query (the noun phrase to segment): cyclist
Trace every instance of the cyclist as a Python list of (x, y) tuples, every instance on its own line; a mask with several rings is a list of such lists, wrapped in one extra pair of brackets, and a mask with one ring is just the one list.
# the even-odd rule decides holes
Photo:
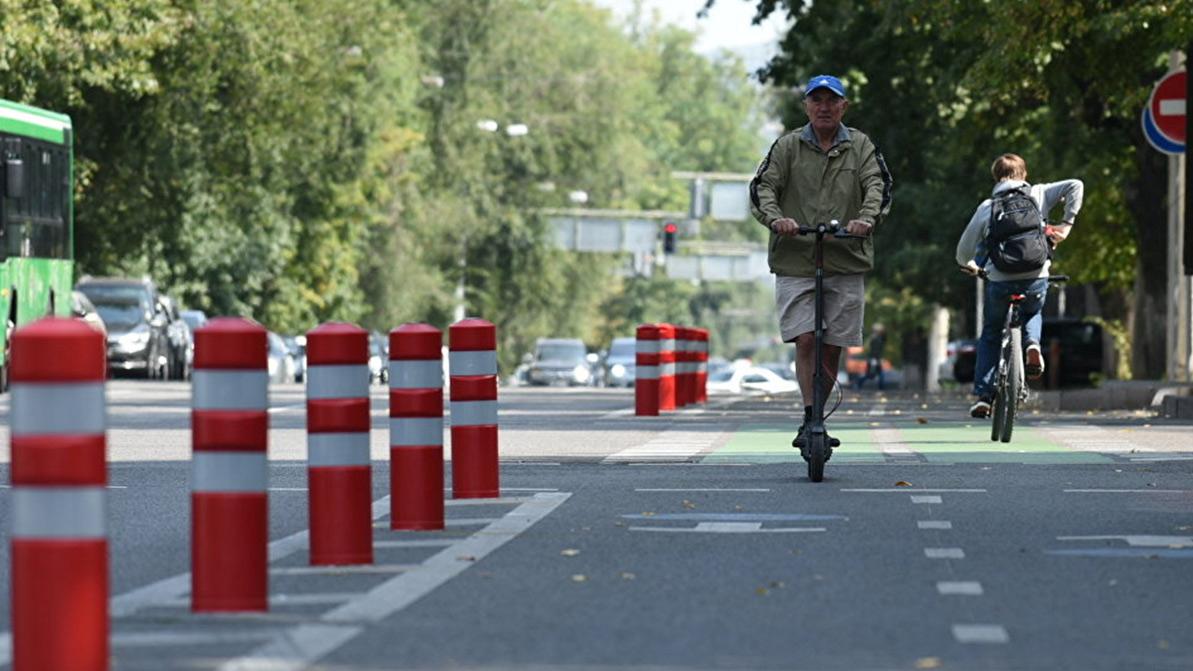
[[(1047, 289), (1052, 250), (1067, 237), (1082, 204), (1084, 183), (1077, 179), (1034, 185), (1027, 183), (1027, 164), (1020, 156), (1008, 153), (997, 157), (991, 169), (995, 184), (991, 197), (978, 206), (957, 245), (956, 260), (969, 274), (976, 275), (984, 269), (988, 279), (985, 287), (982, 331), (977, 350), (973, 393), (977, 397), (970, 409), (970, 416), (981, 419), (989, 416), (993, 394), (993, 371), (999, 356), (1000, 336), (1012, 294), (1024, 295), (1021, 305), (1024, 336), (1026, 345), (1025, 374), (1034, 379), (1042, 375), (1045, 365), (1040, 346), (1043, 304)], [(1063, 215), (1060, 224), (1048, 225), (1045, 217), (1057, 204), (1063, 204)], [(984, 259), (981, 266), (974, 258)]]
[[(768, 263), (776, 278), (776, 302), (783, 341), (796, 343), (797, 375), (804, 404), (804, 424), (808, 423), (812, 410), (812, 369), (814, 365), (814, 240), (797, 234), (799, 227), (810, 227), (838, 219), (850, 234), (867, 237), (890, 209), (891, 178), (881, 154), (868, 136), (841, 123), (848, 104), (845, 87), (837, 77), (817, 74), (804, 86), (804, 107), (810, 123), (776, 140), (750, 184), (751, 210), (756, 219), (770, 231)], [(824, 343), (821, 349), (828, 388), (836, 379), (841, 347), (861, 345), (864, 298), (864, 274), (873, 267), (873, 243), (868, 239), (827, 240), (824, 249)], [(804, 451), (802, 424), (793, 445)]]

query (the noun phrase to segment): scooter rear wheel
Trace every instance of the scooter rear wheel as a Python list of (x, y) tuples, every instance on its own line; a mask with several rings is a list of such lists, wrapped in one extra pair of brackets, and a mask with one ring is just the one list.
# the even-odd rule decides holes
[(824, 434), (810, 434), (807, 436), (809, 457), (808, 460), (808, 477), (813, 482), (819, 482), (823, 481), (825, 463), (828, 456), (828, 449)]

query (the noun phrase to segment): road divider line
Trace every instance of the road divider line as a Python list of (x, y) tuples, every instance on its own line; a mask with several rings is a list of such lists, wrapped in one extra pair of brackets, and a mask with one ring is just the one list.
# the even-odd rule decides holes
[(570, 497), (571, 493), (541, 493), (469, 537), (438, 553), (412, 570), (390, 579), (356, 599), (322, 615), (319, 623), (301, 625), (277, 633), (271, 641), (245, 656), (228, 662), (219, 667), (219, 671), (299, 671), (347, 643), (364, 630), (360, 623), (378, 622), (407, 607), (476, 563), (544, 518)]
[(411, 540), (388, 540), (374, 541), (374, 549), (392, 549), (426, 547), (443, 547), (452, 545), (459, 541), (458, 537), (450, 539), (433, 539)]
[(924, 548), (924, 553), (927, 558), (932, 559), (961, 559), (965, 558), (965, 554), (962, 548)]
[(513, 505), (525, 503), (531, 500), (534, 497), (503, 497), (500, 498), (451, 499), (445, 501), (445, 506), (450, 507), (468, 506), (489, 505)]
[(942, 503), (942, 498), (938, 495), (924, 495), (920, 496), (912, 495), (910, 497), (912, 504), (938, 504)]
[(948, 530), (952, 529), (952, 525), (951, 521), (937, 520), (922, 520), (917, 522), (918, 529), (929, 530), (927, 529), (944, 530)]
[(955, 595), (978, 596), (984, 594), (983, 589), (980, 583), (975, 581), (942, 581), (936, 583), (938, 593), (942, 595)]
[(634, 492), (681, 493), (725, 492), (732, 493), (766, 493), (772, 490), (768, 488), (636, 488)]
[(952, 626), (952, 632), (955, 638), (959, 643), (1004, 644), (1009, 642), (1009, 637), (1004, 627), (1000, 625), (990, 624), (970, 624), (962, 625), (958, 624)]
[(702, 522), (695, 527), (656, 527), (634, 526), (628, 527), (629, 531), (675, 533), (730, 533), (734, 534), (753, 533), (770, 534), (793, 533), (806, 533), (825, 532), (827, 528), (819, 527), (796, 527), (762, 528), (760, 523)]
[(1149, 488), (1147, 489), (1066, 489), (1062, 491), (1065, 493), (1153, 493), (1176, 494), (1182, 494), (1193, 493), (1193, 490), (1165, 489), (1155, 489)]
[(934, 488), (925, 488), (899, 487), (897, 488), (843, 488), (838, 490), (842, 492), (859, 493), (911, 493), (915, 492), (922, 493), (987, 493), (988, 489), (978, 489), (974, 488), (966, 489)]

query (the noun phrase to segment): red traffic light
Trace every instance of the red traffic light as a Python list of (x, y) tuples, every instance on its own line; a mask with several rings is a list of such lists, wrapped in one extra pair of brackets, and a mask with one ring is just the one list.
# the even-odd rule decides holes
[(667, 222), (664, 227), (664, 232), (668, 234), (672, 234), (676, 233), (678, 229), (677, 224), (671, 222)]

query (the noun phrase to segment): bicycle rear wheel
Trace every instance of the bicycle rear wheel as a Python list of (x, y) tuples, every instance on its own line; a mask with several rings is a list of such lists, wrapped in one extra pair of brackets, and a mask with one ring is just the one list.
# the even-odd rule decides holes
[(1001, 441), (1007, 444), (1011, 440), (1015, 418), (1020, 396), (1024, 383), (1024, 367), (1022, 343), (1022, 334), (1018, 328), (1012, 330), (1006, 380), (1004, 402), (1004, 420), (1001, 433)]
[(821, 482), (823, 479), (825, 463), (827, 459), (827, 453), (828, 449), (824, 434), (813, 434), (809, 432), (806, 438), (808, 446), (809, 457), (807, 463), (807, 470), (809, 479), (813, 482)]

